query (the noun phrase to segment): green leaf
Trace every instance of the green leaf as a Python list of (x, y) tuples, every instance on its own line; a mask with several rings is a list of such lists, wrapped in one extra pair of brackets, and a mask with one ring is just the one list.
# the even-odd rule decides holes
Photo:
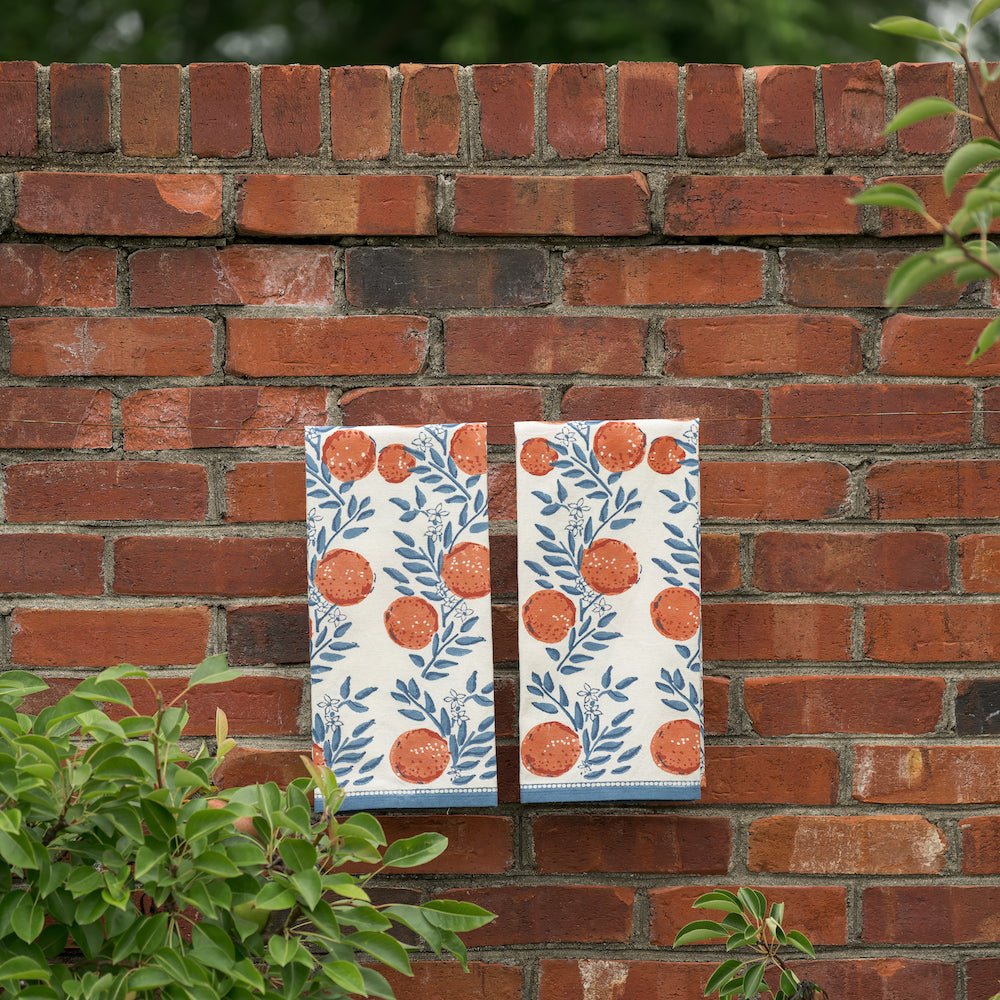
[(0, 963), (0, 982), (12, 980), (35, 980), (48, 981), (51, 977), (51, 970), (46, 966), (40, 964), (28, 956), (21, 955), (12, 957)]
[(950, 156), (942, 173), (942, 178), (945, 192), (950, 196), (961, 178), (971, 171), (989, 162), (1000, 159), (1000, 143), (992, 139), (984, 138), (963, 145)]
[(128, 982), (131, 989), (138, 990), (154, 989), (170, 985), (174, 981), (172, 974), (161, 968), (152, 966), (147, 966), (134, 970), (129, 976)]
[(378, 932), (359, 932), (344, 939), (344, 942), (367, 953), (388, 967), (408, 976), (413, 975), (406, 949), (394, 938), (387, 934)]
[(356, 813), (339, 826), (338, 835), (342, 837), (357, 836), (376, 846), (385, 846), (387, 842), (382, 826), (375, 817), (366, 813)]
[(973, 9), (970, 16), (970, 26), (974, 26), (1000, 8), (1000, 0), (980, 0)]
[(242, 874), (240, 870), (224, 852), (215, 850), (205, 850), (192, 860), (196, 870), (221, 878), (235, 878)]
[(870, 205), (882, 208), (891, 208), (908, 210), (921, 215), (927, 211), (923, 202), (916, 193), (904, 185), (892, 183), (875, 184), (851, 199), (851, 203), (858, 205)]
[(796, 991), (799, 984), (799, 980), (796, 974), (791, 969), (787, 968), (782, 971), (779, 983), (780, 989), (792, 996)]
[(959, 108), (952, 102), (940, 97), (928, 97), (919, 99), (908, 104), (893, 117), (884, 130), (884, 134), (889, 135), (901, 129), (932, 118), (960, 112)]
[(815, 957), (815, 951), (810, 941), (799, 931), (790, 930), (786, 932), (788, 943), (801, 952), (811, 957)]
[(12, 834), (0, 831), (0, 858), (8, 864), (14, 867), (33, 870), (37, 867), (28, 836), (22, 830)]
[(674, 948), (716, 939), (728, 937), (730, 931), (720, 923), (713, 921), (693, 921), (684, 926), (678, 933), (673, 944)]
[(194, 669), (188, 683), (188, 689), (201, 685), (219, 683), (235, 679), (241, 676), (240, 672), (228, 668), (227, 657), (223, 654), (217, 654), (206, 659)]
[(295, 903), (295, 897), (288, 889), (274, 882), (268, 882), (260, 891), (253, 904), (259, 910), (281, 910), (291, 908)]
[(717, 890), (702, 895), (693, 903), (692, 907), (719, 911), (731, 914), (738, 914), (742, 912), (742, 908), (735, 895), (724, 890)]
[(30, 672), (19, 670), (7, 670), (0, 674), (0, 699), (13, 701), (48, 690), (48, 684)]
[(226, 828), (232, 829), (237, 816), (234, 811), (227, 808), (213, 808), (206, 805), (192, 814), (185, 823), (183, 833), (186, 839), (190, 841), (203, 837)]
[(292, 838), (284, 838), (279, 845), (279, 852), (288, 869), (293, 872), (298, 872), (315, 868), (317, 863), (317, 850), (312, 844), (304, 840)]
[(445, 930), (464, 932), (474, 930), (496, 920), (496, 915), (474, 904), (450, 900), (435, 900), (424, 904), (421, 908), (429, 922)]
[(738, 898), (746, 910), (752, 914), (758, 920), (763, 920), (766, 914), (766, 902), (762, 904), (763, 896), (751, 889), (743, 887), (739, 889), (737, 893)]
[(989, 322), (980, 335), (969, 359), (970, 364), (975, 361), (996, 344), (1000, 336), (1000, 316)]
[(742, 963), (736, 959), (728, 959), (720, 964), (710, 977), (707, 983), (703, 994), (707, 996), (716, 991), (729, 976), (737, 969), (741, 967)]
[(751, 997), (757, 993), (763, 980), (767, 965), (763, 960), (751, 966), (745, 974), (743, 992)]
[(289, 964), (296, 951), (296, 942), (282, 935), (275, 934), (270, 937), (268, 941), (267, 951), (274, 962), (282, 966)]
[(364, 966), (361, 971), (367, 995), (384, 1000), (395, 1000), (395, 994), (387, 980), (379, 973), (375, 970)]
[(961, 254), (949, 256), (943, 251), (933, 251), (924, 253), (915, 254), (905, 260), (895, 269), (886, 286), (885, 302), (888, 307), (894, 309), (898, 307), (927, 285), (950, 273), (959, 266), (962, 259)]
[(309, 909), (315, 907), (321, 898), (323, 890), (321, 875), (313, 869), (307, 869), (291, 875), (289, 881)]
[(367, 995), (364, 980), (360, 968), (352, 963), (344, 961), (334, 961), (332, 962), (323, 962), (320, 967), (324, 975), (347, 992), (353, 994)]
[(446, 837), (436, 833), (426, 833), (391, 843), (383, 855), (383, 864), (388, 867), (409, 868), (423, 865), (436, 858), (447, 848), (448, 842)]
[(940, 29), (934, 25), (922, 20), (907, 16), (894, 16), (879, 20), (871, 25), (874, 29), (882, 32), (930, 41), (941, 41), (943, 37)]
[(227, 972), (235, 960), (235, 950), (231, 939), (217, 926), (197, 923), (192, 926), (192, 957), (198, 962), (222, 972)]

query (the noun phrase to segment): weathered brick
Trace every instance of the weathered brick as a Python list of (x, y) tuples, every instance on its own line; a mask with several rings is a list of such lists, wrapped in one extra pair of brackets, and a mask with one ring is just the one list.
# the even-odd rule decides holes
[[(878, 183), (899, 183), (911, 188), (923, 201), (929, 214), (937, 219), (947, 221), (961, 206), (965, 194), (984, 176), (980, 174), (969, 174), (960, 179), (951, 195), (946, 195), (941, 174), (920, 174), (904, 176), (885, 176), (878, 179)], [(935, 234), (935, 228), (921, 216), (906, 209), (885, 208), (880, 210), (880, 232), (881, 237)], [(995, 220), (990, 227), (992, 232), (998, 232), (998, 224)]]
[(122, 608), (95, 610), (51, 609), (16, 609), (12, 619), (12, 662), (22, 666), (51, 668), (104, 667), (126, 662), (142, 666), (167, 666), (199, 663), (205, 656), (208, 645), (211, 619), (210, 609), (201, 607), (179, 607), (175, 608)]
[(197, 156), (231, 158), (247, 155), (252, 147), (250, 82), (250, 69), (246, 63), (194, 63), (189, 66), (191, 133), (192, 152)]
[(873, 60), (868, 62), (829, 64), (823, 65), (821, 71), (827, 150), (833, 156), (853, 154), (878, 154), (885, 149), (884, 129), (886, 116), (885, 107), (885, 89), (880, 62)]
[(777, 386), (770, 390), (772, 438), (775, 443), (814, 443), (901, 444), (960, 443), (969, 441), (971, 436), (972, 394), (968, 387), (952, 385), (890, 384), (881, 385), (809, 384)]
[(21, 157), (33, 156), (37, 150), (37, 90), (36, 79), (38, 64), (33, 61), (0, 62), (0, 156)]
[(194, 376), (211, 374), (214, 369), (213, 351), (214, 333), (211, 322), (205, 318), (190, 316), (155, 317), (73, 317), (13, 319), (9, 321), (11, 344), (10, 370), (12, 374), (27, 376), (74, 376), (97, 375), (147, 376)]
[(334, 250), (330, 248), (235, 245), (219, 249), (211, 247), (161, 248), (142, 250), (129, 255), (131, 304), (139, 308), (199, 305), (276, 305), (317, 306), (332, 303), (334, 289)]
[(415, 962), (412, 966), (414, 976), (410, 978), (386, 971), (397, 1000), (423, 1000), (428, 997), (445, 997), (449, 1000), (520, 1000), (522, 993), (523, 969), (513, 965), (489, 964), (478, 962), (470, 962), (467, 974), (458, 963), (426, 962)]
[(702, 793), (702, 803), (708, 805), (766, 804), (833, 805), (838, 798), (839, 768), (835, 751), (822, 747), (772, 745), (759, 746), (707, 746), (705, 772), (707, 784)]
[(869, 471), (866, 482), (871, 517), (884, 520), (899, 519), (917, 520), (991, 518), (1000, 517), (1000, 461), (944, 460), (918, 461), (900, 460), (876, 464)]
[(228, 471), (225, 478), (226, 519), (235, 522), (267, 522), (304, 521), (306, 516), (305, 501), (305, 468), (303, 462), (241, 462)]
[(436, 181), (432, 176), (411, 175), (246, 175), (238, 179), (237, 228), (240, 233), (268, 236), (375, 235), (434, 235), (436, 231), (435, 197)]
[(125, 156), (172, 157), (179, 154), (179, 120), (181, 69), (179, 65), (124, 65), (120, 67), (121, 146)]
[(687, 236), (794, 235), (834, 235), (855, 234), (861, 231), (861, 210), (846, 201), (862, 189), (861, 178), (848, 176), (708, 176), (676, 175), (668, 179), (665, 192), (663, 226), (665, 234)]
[(150, 236), (215, 236), (221, 234), (222, 181), (220, 176), (211, 174), (109, 174), (64, 172), (54, 173), (39, 172), (18, 174), (19, 192), (15, 222), (25, 232), (75, 235)]
[(133, 393), (122, 401), (122, 413), (126, 450), (268, 446), (301, 446), (304, 426), (327, 424), (326, 390), (322, 388), (227, 386), (199, 387), (146, 390)]
[(968, 358), (986, 321), (981, 318), (901, 315), (897, 314), (884, 320), (881, 341), (879, 371), (891, 375), (945, 376), (962, 378), (995, 376), (1000, 375), (1000, 352), (989, 352), (969, 365)]
[(551, 300), (548, 284), (548, 254), (540, 248), (363, 247), (348, 249), (345, 258), (347, 299), (352, 305), (369, 308), (471, 308), (543, 305)]
[(808, 374), (849, 375), (861, 371), (860, 323), (846, 316), (770, 315), (741, 315), (737, 316), (670, 318), (663, 323), (665, 347), (664, 373), (680, 376), (732, 376), (762, 374)]
[(529, 63), (475, 65), (472, 70), (473, 84), (479, 107), (479, 129), (483, 155), (487, 159), (518, 158), (532, 156), (535, 147), (534, 134), (534, 66)]
[(678, 67), (675, 63), (619, 62), (618, 67), (617, 87), (618, 99), (618, 127), (619, 149), (625, 155), (675, 156), (678, 150), (677, 120), (678, 114)]
[(309, 618), (306, 604), (276, 604), (230, 607), (226, 611), (227, 633), (227, 651), (230, 663), (236, 666), (267, 664), (301, 664), (309, 661)]
[(459, 150), (461, 115), (461, 102), (458, 90), (458, 66), (452, 65), (401, 64), (399, 68), (403, 79), (401, 98), (401, 140), (403, 153), (427, 156), (439, 155), (456, 156)]
[(855, 747), (854, 798), (862, 802), (910, 804), (975, 804), (1000, 802), (1000, 746), (944, 746), (936, 745), (900, 746), (876, 745)]
[(703, 609), (703, 640), (706, 659), (720, 661), (813, 661), (832, 662), (850, 659), (851, 609), (844, 605), (820, 604), (768, 604), (739, 602), (706, 604)]
[(214, 774), (213, 779), (220, 789), (243, 787), (247, 785), (272, 781), (284, 789), (291, 781), (308, 775), (299, 750), (266, 750), (237, 746), (228, 753)]
[(485, 374), (583, 374), (639, 375), (643, 373), (647, 322), (643, 319), (612, 317), (567, 317), (547, 315), (529, 316), (453, 317), (445, 321), (446, 369), (453, 375)]
[(755, 820), (749, 825), (748, 866), (751, 871), (827, 875), (869, 874), (873, 875), (938, 874), (945, 868), (946, 839), (939, 829), (922, 817), (914, 815), (818, 816), (778, 815)]
[(116, 306), (116, 256), (113, 250), (95, 247), (82, 247), (68, 251), (59, 251), (41, 244), (7, 244), (0, 246), (0, 305), (7, 306), (88, 308), (107, 308)]
[(670, 815), (611, 815), (593, 816), (545, 814), (533, 818), (532, 837), (537, 870), (544, 873), (610, 873), (619, 872), (671, 874), (723, 874), (728, 870), (732, 847), (732, 832), (728, 819)]
[(16, 594), (56, 594), (74, 596), (94, 596), (102, 594), (104, 589), (102, 566), (104, 540), (100, 535), (49, 533), (12, 533), (0, 534), (0, 591), (9, 596)]
[(986, 441), (990, 443), (1000, 443), (1000, 387), (994, 387), (984, 390), (982, 395), (984, 414), (983, 431)]
[(605, 71), (602, 63), (577, 63), (573, 64), (552, 64), (548, 66), (546, 119), (548, 143), (561, 159), (586, 159), (603, 152), (606, 147)]
[(910, 604), (906, 605), (875, 605), (865, 608), (865, 656), (871, 659), (897, 663), (986, 662), (1000, 660), (1000, 605), (944, 604)]
[(227, 371), (250, 376), (313, 376), (317, 375), (414, 374), (422, 369), (427, 351), (429, 321), (421, 316), (373, 316), (274, 318), (229, 318), (226, 325), (228, 338)]
[(862, 940), (865, 944), (888, 943), (909, 945), (940, 944), (994, 944), (996, 939), (996, 915), (1000, 902), (1000, 886), (962, 886), (926, 884), (909, 886), (874, 886), (864, 889), (862, 898), (863, 918)]
[(1000, 735), (1000, 681), (989, 678), (977, 678), (958, 681), (955, 702), (956, 732), (959, 736)]
[(419, 815), (415, 816), (391, 816), (380, 819), (389, 842), (429, 832), (438, 833), (446, 837), (449, 843), (448, 849), (436, 859), (420, 867), (421, 874), (454, 874), (477, 875), (501, 874), (509, 870), (513, 862), (513, 823), (509, 817), (494, 815)]
[(685, 87), (686, 146), (688, 155), (696, 157), (722, 157), (738, 155), (745, 149), (743, 110), (743, 66), (728, 64), (696, 64), (687, 64)]
[(702, 517), (706, 519), (727, 519), (769, 521), (786, 520), (818, 520), (834, 518), (845, 512), (850, 478), (847, 468), (837, 462), (817, 462), (710, 461), (703, 463), (701, 469)]
[(942, 533), (914, 532), (874, 533), (805, 533), (765, 532), (756, 536), (753, 577), (753, 585), (765, 591), (817, 593), (914, 592), (945, 590), (949, 586), (948, 536)]
[(650, 232), (649, 211), (650, 191), (644, 175), (634, 172), (630, 174), (598, 176), (507, 176), (461, 175), (455, 178), (453, 232), (462, 235), (638, 236)]
[(331, 140), (333, 156), (337, 160), (378, 160), (387, 158), (390, 149), (392, 121), (390, 70), (385, 66), (354, 66), (350, 67), (335, 67), (330, 70), (330, 98)]
[[(897, 106), (901, 109), (918, 99), (935, 96), (954, 101), (954, 71), (951, 62), (919, 63), (902, 62), (894, 66), (897, 98)], [(930, 119), (900, 130), (897, 134), (900, 149), (908, 153), (947, 153), (953, 149), (956, 139), (957, 117), (953, 114)]]
[(299, 595), (305, 590), (305, 538), (276, 538), (231, 537), (223, 538), (156, 536), (119, 537), (114, 544), (114, 592), (120, 594), (163, 596), (182, 595), (263, 596), (267, 597)]
[(315, 155), (320, 149), (320, 67), (305, 65), (264, 65), (260, 71), (261, 103), (261, 123), (265, 149), (269, 157), (290, 157)]
[(712, 595), (734, 590), (740, 588), (740, 540), (738, 535), (730, 534), (704, 534), (702, 538), (702, 584), (704, 593)]
[(605, 247), (598, 249), (575, 250), (564, 255), (565, 302), (569, 305), (736, 305), (756, 301), (763, 296), (764, 255), (762, 251), (739, 248), (669, 247), (629, 248)]
[(968, 960), (965, 964), (967, 996), (968, 1000), (991, 1000), (997, 994), (997, 987), (1000, 982), (1000, 958), (976, 958)]
[(6, 468), (5, 501), (7, 519), (12, 522), (161, 520), (166, 521), (200, 521), (206, 517), (208, 501), (207, 473), (204, 466), (195, 464), (113, 461), (42, 461), (11, 465)]
[(959, 539), (958, 551), (960, 564), (962, 588), (967, 593), (1000, 593), (1000, 535), (968, 535)]
[(1000, 816), (979, 816), (962, 819), (959, 823), (962, 849), (962, 871), (966, 874), (991, 875), (1000, 874)]
[(0, 388), (0, 447), (18, 449), (52, 448), (95, 449), (111, 448), (112, 442), (111, 411), (111, 394), (105, 390), (31, 386)]
[(111, 66), (104, 64), (79, 64), (53, 63), (49, 69), (51, 139), (53, 151), (62, 152), (79, 152), (96, 153), (107, 152), (113, 149), (110, 132), (111, 100)]
[(799, 155), (813, 155), (817, 152), (814, 98), (816, 71), (815, 66), (761, 66), (755, 69), (757, 96), (757, 135), (761, 148), (767, 156), (772, 158)]

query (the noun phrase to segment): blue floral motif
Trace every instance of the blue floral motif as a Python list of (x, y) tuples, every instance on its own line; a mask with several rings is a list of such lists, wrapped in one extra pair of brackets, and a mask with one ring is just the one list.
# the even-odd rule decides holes
[(368, 719), (350, 728), (350, 732), (345, 732), (344, 713), (366, 714), (370, 709), (363, 703), (378, 690), (372, 685), (352, 694), (352, 677), (347, 675), (340, 686), (337, 697), (327, 694), (316, 705), (312, 734), (314, 743), (321, 748), (325, 764), (336, 774), (339, 783), (344, 787), (361, 787), (370, 783), (384, 755), (366, 758), (365, 750), (373, 741), (373, 736), (367, 735), (375, 724), (374, 719)]

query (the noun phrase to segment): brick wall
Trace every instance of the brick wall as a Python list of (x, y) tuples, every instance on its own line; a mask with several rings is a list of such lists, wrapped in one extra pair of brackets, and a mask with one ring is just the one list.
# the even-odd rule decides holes
[[(967, 102), (967, 81), (949, 65), (770, 67), (644, 65), (432, 67), (58, 66), (0, 63), (0, 364), (2, 653), (5, 663), (40, 670), (63, 688), (87, 669), (126, 660), (154, 667), (165, 687), (208, 651), (225, 650), (247, 673), (223, 698), (245, 752), (226, 769), (229, 782), (291, 775), (307, 742), (302, 425), (316, 423), (489, 419), (503, 805), (484, 813), (387, 818), (393, 834), (440, 828), (454, 844), (429, 875), (399, 881), (400, 892), (449, 892), (495, 908), (501, 919), (476, 935), (476, 975), (428, 963), (401, 996), (504, 1000), (638, 1000), (700, 996), (709, 956), (666, 948), (701, 885), (752, 883), (767, 888), (824, 948), (814, 974), (837, 999), (984, 1000), (1000, 983), (995, 947), (1000, 917), (1000, 533), (1000, 353), (963, 363), (998, 290), (938, 286), (893, 318), (879, 308), (886, 275), (923, 234), (907, 216), (848, 206), (845, 199), (878, 176), (907, 175), (939, 207), (935, 174), (968, 125), (938, 118), (884, 140), (880, 129), (898, 104), (936, 92)], [(519, 807), (516, 802), (513, 419), (702, 416), (703, 420), (708, 758), (704, 801), (690, 807)], [(195, 732), (210, 732), (216, 693), (205, 689), (191, 705)]]

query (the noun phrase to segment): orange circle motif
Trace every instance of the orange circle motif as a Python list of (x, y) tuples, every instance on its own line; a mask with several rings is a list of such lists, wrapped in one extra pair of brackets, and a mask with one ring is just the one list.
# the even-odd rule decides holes
[(439, 621), (437, 612), (429, 602), (418, 596), (402, 596), (393, 601), (385, 611), (384, 616), (385, 627), (390, 638), (398, 645), (404, 648), (415, 650), (425, 647), (431, 640), (437, 630)]
[(484, 474), (487, 470), (487, 455), (486, 426), (480, 423), (464, 424), (455, 430), (450, 443), (449, 454), (459, 469), (471, 476)]
[(611, 472), (623, 472), (635, 468), (641, 461), (645, 451), (646, 437), (637, 425), (631, 422), (613, 421), (601, 425), (595, 434), (593, 441), (593, 451), (602, 467)]
[(361, 555), (355, 551), (344, 549), (334, 549), (327, 552), (317, 565), (315, 576), (315, 584), (320, 593), (329, 603), (341, 606), (351, 606), (359, 603), (371, 593), (374, 582), (374, 575), (370, 563)]
[(522, 617), (527, 630), (532, 637), (547, 644), (558, 643), (564, 639), (576, 621), (576, 606), (566, 595), (558, 591), (542, 589), (530, 596), (523, 606)]
[(389, 444), (379, 453), (377, 465), (379, 473), (385, 481), (394, 484), (402, 483), (409, 477), (410, 471), (416, 463), (416, 459), (400, 444)]
[(589, 587), (597, 593), (614, 596), (623, 593), (635, 584), (639, 578), (639, 563), (636, 553), (625, 543), (616, 539), (599, 539), (583, 552), (580, 565), (580, 572)]
[(347, 428), (335, 431), (327, 437), (322, 447), (322, 460), (335, 478), (343, 482), (354, 481), (365, 477), (375, 468), (376, 458), (375, 443), (369, 435), (360, 430)]
[(488, 549), (482, 545), (470, 542), (464, 542), (456, 546), (444, 556), (442, 561), (441, 576), (444, 583), (452, 593), (461, 598), (470, 599), (482, 598), (490, 593), (490, 566)]
[(668, 587), (660, 592), (652, 601), (650, 607), (650, 615), (655, 628), (666, 638), (679, 641), (690, 639), (697, 633), (700, 623), (700, 599), (693, 591), (682, 587)]
[(697, 771), (701, 762), (701, 731), (699, 725), (687, 719), (682, 719), (666, 723), (659, 727), (652, 738), (650, 746), (651, 756), (658, 767), (669, 773), (686, 775)]
[(647, 459), (649, 466), (657, 473), (667, 475), (674, 473), (679, 469), (686, 455), (684, 450), (673, 437), (665, 436), (654, 440), (650, 446)]
[(440, 778), (450, 764), (450, 755), (447, 740), (428, 728), (410, 730), (401, 734), (394, 742), (389, 753), (389, 762), (394, 773), (402, 780), (414, 784), (428, 784)]
[(543, 777), (556, 777), (564, 774), (572, 768), (578, 759), (582, 748), (580, 739), (574, 731), (560, 722), (551, 721), (536, 725), (527, 734), (521, 744), (521, 759), (526, 769), (533, 774)]
[(560, 457), (545, 438), (537, 437), (526, 440), (522, 446), (519, 457), (520, 464), (525, 471), (532, 475), (541, 477), (546, 475), (552, 470), (553, 464)]

